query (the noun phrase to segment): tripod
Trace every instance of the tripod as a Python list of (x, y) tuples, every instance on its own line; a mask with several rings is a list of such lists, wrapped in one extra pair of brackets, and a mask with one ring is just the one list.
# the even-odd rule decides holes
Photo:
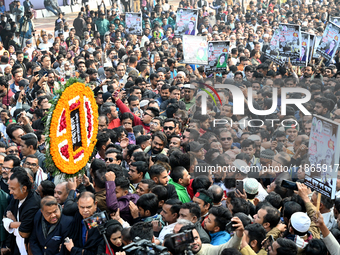
[(108, 248), (111, 255), (113, 255), (113, 253), (111, 249), (110, 244), (109, 244), (105, 234), (106, 233), (106, 229), (105, 229), (104, 225), (98, 225), (98, 227), (97, 227), (99, 232), (103, 237)]

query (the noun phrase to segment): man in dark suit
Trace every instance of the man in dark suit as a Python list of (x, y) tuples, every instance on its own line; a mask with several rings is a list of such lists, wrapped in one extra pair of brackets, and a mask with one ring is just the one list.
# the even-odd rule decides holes
[[(25, 254), (26, 250), (25, 244), (27, 244), (31, 233), (33, 228), (34, 221), (34, 217), (36, 213), (40, 207), (40, 196), (36, 192), (32, 191), (32, 184), (24, 168), (20, 167), (15, 167), (11, 170), (12, 174), (8, 182), (10, 194), (14, 196), (6, 210), (6, 218), (3, 219), (5, 229), (11, 234), (9, 243), (6, 248), (10, 250), (10, 254)], [(17, 243), (21, 244), (18, 247)]]
[(42, 199), (41, 204), (41, 210), (36, 213), (34, 220), (34, 226), (32, 234), (29, 242), (31, 251), (34, 254), (59, 255), (60, 246), (64, 241), (67, 236), (70, 229), (70, 226), (73, 220), (73, 217), (64, 215), (61, 214), (61, 206), (57, 202), (56, 198), (51, 196), (47, 196)]
[[(97, 228), (92, 228), (88, 231), (86, 227), (83, 220), (90, 217), (97, 212), (97, 203), (95, 199), (95, 195), (93, 193), (85, 191), (80, 194), (78, 200), (78, 208), (73, 214), (74, 218), (73, 222), (70, 227), (70, 231), (68, 236), (70, 240), (62, 245), (62, 250), (60, 254), (70, 254), (74, 255), (91, 254), (97, 254), (97, 249), (104, 241)], [(72, 208), (74, 203), (66, 201), (64, 205), (64, 210), (71, 211), (67, 207), (71, 206)], [(75, 187), (70, 187), (70, 190), (76, 190), (76, 184), (74, 181), (73, 183)]]
[(188, 25), (188, 29), (185, 33), (185, 35), (195, 35), (195, 23), (194, 21), (190, 21)]

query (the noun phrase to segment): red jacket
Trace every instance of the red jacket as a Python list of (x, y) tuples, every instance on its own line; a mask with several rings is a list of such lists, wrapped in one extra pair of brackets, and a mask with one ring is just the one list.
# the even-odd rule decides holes
[[(134, 122), (133, 120), (134, 126), (140, 125), (144, 126), (142, 127), (148, 132), (146, 133), (150, 132), (150, 126), (146, 126), (142, 121), (141, 118), (140, 118), (133, 113), (132, 113), (134, 117)], [(116, 102), (117, 107), (118, 107), (121, 112), (121, 113), (130, 112), (131, 112), (129, 108), (119, 99)]]

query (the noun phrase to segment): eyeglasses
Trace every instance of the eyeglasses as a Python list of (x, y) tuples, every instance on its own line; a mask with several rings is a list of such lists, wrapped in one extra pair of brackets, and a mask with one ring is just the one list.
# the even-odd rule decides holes
[(14, 168), (3, 167), (2, 169), (5, 171), (9, 171), (13, 169)]
[(222, 136), (221, 141), (225, 141), (226, 140), (231, 141), (232, 139), (232, 137), (223, 137)]
[(105, 162), (109, 161), (111, 163), (115, 160), (112, 158), (105, 158)]
[(36, 167), (38, 165), (35, 163), (25, 162), (24, 164), (28, 166)]
[(150, 125), (153, 125), (158, 126), (158, 123), (156, 122), (151, 122)]
[(10, 154), (14, 154), (19, 153), (19, 150), (11, 150), (7, 152)]
[(166, 127), (164, 125), (163, 129), (165, 130), (169, 130), (168, 129), (171, 131), (175, 128), (173, 127), (168, 127), (170, 126)]

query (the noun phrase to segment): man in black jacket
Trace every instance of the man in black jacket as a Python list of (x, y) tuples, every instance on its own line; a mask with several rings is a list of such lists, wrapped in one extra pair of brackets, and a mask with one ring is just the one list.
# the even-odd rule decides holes
[(26, 248), (23, 242), (19, 247), (16, 243), (20, 243), (23, 241), (27, 244), (29, 238), (33, 228), (34, 221), (34, 217), (40, 207), (40, 196), (36, 192), (32, 191), (32, 184), (24, 168), (20, 167), (14, 167), (12, 170), (12, 174), (8, 182), (9, 186), (10, 194), (14, 196), (6, 210), (6, 218), (3, 219), (5, 228), (11, 235), (8, 240), (9, 241), (7, 247), (10, 251), (10, 254), (21, 254), (26, 252)]
[(36, 213), (34, 220), (34, 226), (32, 234), (29, 241), (31, 250), (33, 254), (59, 255), (60, 247), (64, 240), (67, 236), (70, 229), (69, 227), (72, 223), (73, 217), (64, 215), (61, 214), (61, 206), (57, 202), (56, 198), (51, 196), (47, 196), (42, 199), (41, 204), (41, 210)]
[[(97, 228), (92, 228), (88, 231), (86, 227), (83, 220), (90, 217), (97, 212), (97, 203), (95, 199), (95, 195), (91, 192), (85, 191), (80, 194), (78, 200), (78, 209), (73, 213), (74, 217), (74, 221), (70, 227), (70, 232), (68, 236), (70, 240), (64, 243), (62, 247), (61, 254), (70, 254), (74, 255), (91, 254), (97, 254), (97, 250), (100, 244), (104, 241)], [(67, 203), (67, 200), (64, 205), (64, 211), (69, 206), (73, 207), (74, 203)], [(70, 187), (70, 190), (75, 190), (76, 187)], [(76, 186), (76, 182), (72, 183)]]

